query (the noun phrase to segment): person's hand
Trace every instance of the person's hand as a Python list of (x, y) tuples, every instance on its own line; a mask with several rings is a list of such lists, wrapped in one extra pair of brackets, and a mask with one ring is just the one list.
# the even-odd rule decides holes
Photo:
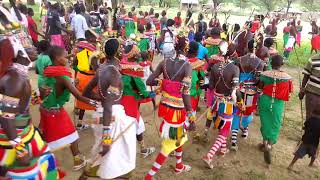
[(305, 89), (303, 88), (301, 88), (299, 93), (298, 96), (301, 101), (304, 97), (305, 95)]
[(111, 149), (111, 145), (103, 145), (102, 150), (100, 153), (101, 156), (103, 156), (107, 154), (110, 150)]
[(30, 164), (31, 158), (30, 154), (28, 153), (29, 154), (22, 156), (24, 157), (17, 158), (17, 163), (18, 161), (19, 165), (24, 166), (28, 166)]
[(88, 100), (87, 104), (92, 105), (90, 106), (98, 107), (100, 103), (99, 102), (94, 100), (88, 99)]
[(49, 87), (47, 86), (43, 86), (39, 88), (41, 99), (44, 99), (45, 97), (49, 96), (52, 91), (53, 90)]

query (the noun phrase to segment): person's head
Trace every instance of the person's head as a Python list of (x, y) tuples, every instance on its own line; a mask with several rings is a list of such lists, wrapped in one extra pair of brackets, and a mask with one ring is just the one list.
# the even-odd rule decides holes
[(51, 46), (49, 50), (49, 56), (53, 64), (57, 66), (66, 66), (68, 62), (68, 59), (66, 57), (66, 53), (65, 49), (58, 46)]
[(60, 7), (59, 3), (56, 3), (52, 5), (51, 8), (53, 10), (57, 12), (58, 10), (59, 12)]
[(297, 23), (297, 25), (301, 25), (301, 20), (298, 20)]
[(81, 14), (81, 10), (80, 5), (76, 4), (75, 3), (74, 8), (76, 14)]
[(139, 11), (139, 15), (142, 16), (144, 15), (143, 11)]
[(22, 4), (20, 4), (19, 7), (20, 12), (26, 15), (28, 14), (28, 9), (26, 5)]
[(128, 17), (131, 18), (133, 17), (133, 13), (132, 12), (128, 12)]
[(181, 12), (178, 12), (177, 15), (177, 17), (181, 17)]
[(155, 13), (155, 18), (159, 18), (159, 13)]
[(67, 11), (70, 15), (73, 11), (75, 9), (71, 6), (69, 6)]
[(240, 25), (236, 23), (234, 26), (234, 32), (238, 32), (240, 29)]
[(283, 57), (280, 55), (276, 55), (272, 57), (271, 66), (272, 64), (272, 69), (279, 69), (283, 64)]
[(149, 15), (147, 11), (145, 11), (144, 16), (147, 17)]
[(59, 12), (60, 16), (65, 16), (65, 9), (62, 5)]
[(166, 16), (166, 11), (164, 9), (161, 13), (161, 16), (164, 16), (162, 17)]
[(26, 48), (25, 50), (27, 54), (28, 58), (29, 57), (28, 61), (26, 65), (30, 66), (28, 65), (31, 63), (30, 60), (33, 62), (34, 61), (37, 59), (38, 55), (37, 49), (34, 47), (30, 47), (32, 48)]
[(166, 27), (171, 27), (175, 25), (175, 21), (172, 19), (168, 19), (166, 25), (168, 26)]
[(220, 36), (220, 29), (218, 27), (214, 27), (212, 28), (210, 33), (211, 37), (216, 37)]
[(248, 48), (249, 52), (253, 52), (254, 48), (254, 41), (252, 38), (248, 43)]
[(0, 77), (2, 77), (7, 71), (8, 67), (12, 64), (14, 56), (14, 50), (12, 45), (10, 41), (11, 40), (5, 39), (1, 40), (0, 41)]
[(154, 15), (154, 9), (152, 8), (150, 8), (149, 13), (149, 15)]
[(188, 56), (191, 57), (196, 57), (198, 53), (199, 47), (198, 43), (194, 41), (190, 43), (189, 42), (189, 47)]
[(200, 43), (201, 42), (203, 37), (201, 32), (196, 32), (194, 37), (195, 41)]
[(93, 9), (94, 11), (98, 11), (98, 6), (95, 2), (93, 5)]
[(313, 21), (311, 21), (311, 25), (314, 26), (312, 25), (316, 25), (316, 23), (313, 19)]
[(152, 29), (152, 25), (149, 21), (146, 25), (146, 31), (150, 31)]
[(32, 17), (33, 15), (34, 17), (34, 12), (32, 8), (28, 8), (28, 16)]
[(259, 16), (257, 15), (255, 15), (254, 18), (254, 20), (259, 20)]
[(81, 13), (85, 13), (86, 11), (85, 5), (82, 3), (80, 4), (79, 4), (81, 12)]
[(145, 29), (143, 25), (139, 24), (137, 29), (140, 33), (144, 33)]
[(49, 41), (43, 40), (42, 40), (38, 43), (37, 48), (37, 50), (39, 54), (48, 54), (48, 51), (51, 46)]
[(244, 24), (244, 28), (248, 30), (252, 28), (252, 22), (250, 21), (246, 21), (245, 26)]
[(222, 26), (222, 30), (225, 32), (229, 31), (227, 29), (227, 24), (225, 22)]
[(134, 5), (131, 9), (131, 12), (135, 12), (135, 8), (136, 9)]
[(175, 49), (178, 55), (179, 54), (184, 54), (186, 53), (187, 41), (186, 37), (182, 36), (177, 36), (177, 42), (175, 48)]
[(237, 56), (236, 50), (236, 46), (235, 45), (231, 43), (231, 44), (228, 45), (228, 50), (225, 56), (226, 57), (231, 58), (231, 59)]
[(288, 28), (291, 24), (291, 22), (287, 22), (287, 26)]
[(272, 47), (274, 43), (274, 40), (271, 38), (266, 38), (264, 41), (264, 46), (268, 48)]
[(105, 55), (109, 58), (110, 58), (114, 57), (117, 53), (120, 45), (118, 40), (116, 39), (111, 38), (113, 39), (109, 39), (105, 42), (104, 49)]
[(200, 21), (204, 19), (204, 17), (202, 13), (200, 13), (198, 17), (199, 22)]
[(95, 34), (89, 30), (88, 29), (85, 33), (85, 37), (88, 42), (91, 43), (96, 43), (96, 40), (97, 38)]

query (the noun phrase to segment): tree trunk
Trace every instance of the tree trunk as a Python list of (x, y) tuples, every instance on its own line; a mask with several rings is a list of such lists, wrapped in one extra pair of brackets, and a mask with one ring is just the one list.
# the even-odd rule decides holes
[(118, 0), (111, 0), (112, 8), (113, 9), (117, 8), (118, 4)]
[(142, 0), (138, 0), (138, 7), (140, 8), (142, 4)]
[(35, 5), (35, 0), (27, 0), (27, 5)]
[(287, 7), (286, 16), (288, 16), (288, 13), (292, 3), (292, 0), (287, 0)]

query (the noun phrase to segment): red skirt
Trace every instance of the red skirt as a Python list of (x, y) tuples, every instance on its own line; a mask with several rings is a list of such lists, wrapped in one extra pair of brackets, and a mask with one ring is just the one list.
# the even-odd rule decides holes
[(41, 123), (41, 128), (43, 132), (43, 136), (45, 140), (48, 144), (51, 149), (54, 149), (62, 147), (68, 144), (70, 144), (77, 140), (79, 137), (77, 132), (71, 119), (66, 111), (62, 108), (55, 111), (51, 111), (41, 108), (40, 107)]
[(134, 96), (129, 96), (123, 95), (121, 99), (121, 104), (124, 108), (126, 115), (131, 117), (136, 118), (137, 121), (139, 121), (140, 117), (140, 115), (138, 103), (139, 103), (135, 98)]
[(311, 44), (313, 49), (320, 50), (320, 35), (313, 37), (311, 41)]
[(191, 100), (192, 110), (195, 111), (196, 111), (198, 106), (199, 100), (199, 96), (194, 96), (196, 97), (191, 96)]

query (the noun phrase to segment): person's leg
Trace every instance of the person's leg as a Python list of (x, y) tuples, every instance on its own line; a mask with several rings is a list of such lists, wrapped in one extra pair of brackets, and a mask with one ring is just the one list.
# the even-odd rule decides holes
[(184, 146), (182, 146), (178, 147), (175, 151), (176, 161), (176, 165), (175, 172), (179, 174), (179, 173), (188, 172), (192, 169), (191, 168), (189, 165), (185, 165), (182, 161), (183, 147)]
[(231, 150), (237, 151), (238, 149), (237, 143), (239, 128), (240, 130), (240, 116), (236, 115), (235, 115), (232, 121), (232, 126), (231, 130), (232, 128), (231, 135), (232, 135), (231, 140)]
[(153, 147), (146, 147), (145, 145), (144, 138), (145, 126), (142, 118), (140, 116), (140, 119), (138, 123), (137, 133), (136, 137), (137, 137), (138, 144), (140, 145), (140, 153), (142, 154), (143, 158), (147, 157), (148, 156), (155, 152), (155, 148)]
[(311, 167), (315, 166), (314, 165), (315, 159), (316, 161), (316, 156), (312, 156), (311, 159), (311, 160), (308, 166)]
[(70, 148), (74, 159), (72, 160), (74, 160), (74, 164), (73, 169), (74, 170), (76, 171), (81, 169), (82, 168), (86, 165), (86, 161), (84, 157), (81, 154), (79, 150), (78, 144), (78, 140), (77, 140), (72, 143), (71, 142)]
[(163, 164), (164, 164), (168, 157), (168, 154), (165, 154), (161, 152), (157, 155), (155, 162), (154, 162), (152, 167), (148, 173), (145, 177), (144, 179), (147, 180), (152, 180), (152, 178), (159, 170)]
[(292, 170), (293, 166), (299, 158), (298, 156), (294, 156), (294, 157), (287, 169), (290, 170)]

